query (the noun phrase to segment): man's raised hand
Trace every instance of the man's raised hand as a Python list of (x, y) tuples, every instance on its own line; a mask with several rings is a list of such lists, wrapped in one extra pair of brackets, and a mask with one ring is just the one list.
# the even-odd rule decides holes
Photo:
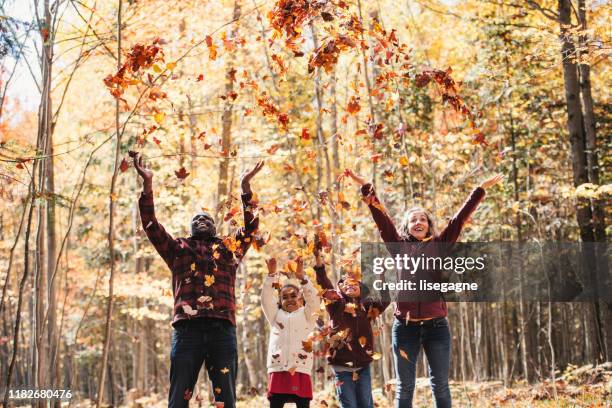
[(148, 168), (143, 164), (142, 157), (139, 153), (135, 153), (132, 157), (133, 157), (133, 163), (136, 170), (139, 175), (143, 180), (143, 189), (145, 193), (149, 193), (152, 191), (152, 187), (153, 171), (149, 168)]
[(265, 163), (262, 159), (251, 169), (243, 173), (242, 178), (241, 185), (243, 193), (251, 193), (250, 182), (253, 177), (262, 169)]

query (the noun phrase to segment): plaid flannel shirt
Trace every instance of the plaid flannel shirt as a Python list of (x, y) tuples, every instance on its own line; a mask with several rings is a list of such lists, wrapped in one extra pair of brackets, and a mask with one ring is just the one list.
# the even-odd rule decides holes
[(181, 320), (205, 317), (210, 318), (227, 319), (235, 326), (235, 281), (237, 268), (249, 247), (259, 224), (259, 218), (254, 214), (255, 204), (251, 203), (252, 193), (242, 194), (244, 226), (233, 235), (222, 239), (217, 237), (210, 240), (201, 240), (191, 237), (174, 239), (156, 219), (154, 207), (153, 193), (147, 194), (143, 192), (139, 200), (140, 215), (144, 230), (148, 238), (171, 271), (174, 301), (174, 312), (173, 325)]

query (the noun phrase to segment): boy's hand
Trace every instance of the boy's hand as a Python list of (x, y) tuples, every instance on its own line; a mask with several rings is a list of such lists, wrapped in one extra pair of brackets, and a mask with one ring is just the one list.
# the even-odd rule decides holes
[(241, 185), (243, 193), (251, 193), (250, 182), (253, 177), (262, 169), (265, 163), (262, 159), (261, 161), (257, 162), (255, 166), (251, 169), (244, 172), (241, 179)]
[(499, 173), (485, 180), (481, 183), (480, 187), (486, 190), (487, 189), (497, 184), (501, 181), (503, 180), (504, 176), (503, 174)]
[(315, 255), (316, 265), (318, 267), (320, 267), (324, 265), (324, 263), (322, 253), (322, 244), (318, 233), (314, 233), (314, 239), (313, 254)]
[(139, 153), (135, 153), (133, 157), (133, 163), (136, 170), (139, 175), (143, 180), (143, 186), (145, 193), (149, 193), (152, 191), (152, 187), (153, 171), (149, 168), (148, 168), (143, 164), (142, 157)]
[(341, 299), (341, 297), (336, 290), (331, 289), (327, 289), (322, 295), (323, 298), (332, 301), (336, 301)]
[(266, 263), (268, 270), (268, 276), (275, 276), (276, 274), (277, 263), (275, 258), (268, 258), (270, 259), (266, 259)]

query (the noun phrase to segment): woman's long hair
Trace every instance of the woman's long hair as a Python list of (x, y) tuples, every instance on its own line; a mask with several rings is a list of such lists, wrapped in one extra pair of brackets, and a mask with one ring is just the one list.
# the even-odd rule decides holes
[(402, 238), (408, 240), (415, 239), (409, 232), (409, 223), (411, 214), (417, 212), (421, 212), (425, 214), (428, 220), (428, 232), (425, 238), (436, 237), (438, 233), (435, 221), (432, 214), (424, 208), (419, 206), (415, 206), (407, 210), (404, 214), (402, 221), (400, 225), (399, 233)]

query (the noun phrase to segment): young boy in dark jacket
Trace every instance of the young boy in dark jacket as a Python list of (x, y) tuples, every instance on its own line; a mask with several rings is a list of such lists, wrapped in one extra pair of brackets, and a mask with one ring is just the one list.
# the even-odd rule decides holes
[(316, 264), (315, 268), (317, 283), (324, 290), (322, 296), (325, 302), (327, 311), (330, 317), (330, 329), (329, 348), (327, 354), (327, 361), (332, 367), (336, 380), (336, 388), (342, 408), (370, 408), (374, 407), (371, 389), (370, 364), (373, 360), (374, 348), (374, 337), (371, 322), (386, 309), (390, 302), (387, 293), (383, 293), (382, 299), (375, 299), (371, 297), (366, 297), (366, 288), (354, 276), (346, 275), (341, 278), (335, 288), (326, 273), (320, 246), (316, 242), (314, 251), (316, 258)]

